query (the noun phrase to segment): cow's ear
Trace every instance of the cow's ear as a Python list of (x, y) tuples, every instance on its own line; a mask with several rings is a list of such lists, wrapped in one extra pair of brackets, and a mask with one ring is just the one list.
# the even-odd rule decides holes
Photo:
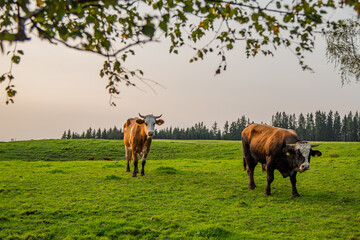
[(136, 119), (136, 123), (140, 125), (143, 124), (144, 124), (145, 121), (142, 119)]
[(157, 121), (156, 119), (156, 124), (159, 125), (160, 125), (164, 124), (164, 120), (160, 119), (158, 119)]
[(322, 154), (320, 151), (316, 150), (311, 150), (311, 154), (310, 152), (311, 156), (315, 157), (316, 156), (321, 156)]

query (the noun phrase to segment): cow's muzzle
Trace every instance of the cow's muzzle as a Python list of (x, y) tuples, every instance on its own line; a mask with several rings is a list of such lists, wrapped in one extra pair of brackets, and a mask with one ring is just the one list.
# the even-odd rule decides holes
[(148, 131), (148, 136), (150, 137), (154, 136), (154, 131)]
[(310, 170), (310, 165), (307, 163), (303, 163), (305, 164), (301, 164), (299, 168), (300, 172), (303, 172), (307, 170)]

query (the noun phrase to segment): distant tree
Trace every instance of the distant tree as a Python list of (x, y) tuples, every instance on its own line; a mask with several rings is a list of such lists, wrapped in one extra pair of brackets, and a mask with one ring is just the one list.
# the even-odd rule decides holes
[(108, 133), (106, 129), (104, 128), (101, 135), (102, 137), (102, 139), (108, 139)]
[(79, 139), (80, 137), (80, 135), (78, 133), (74, 132), (72, 132), (71, 140), (72, 139)]
[(315, 139), (315, 134), (314, 129), (315, 131), (315, 125), (313, 115), (312, 113), (308, 114), (307, 113), (306, 122), (306, 130), (309, 142), (310, 141), (316, 140)]
[(296, 118), (295, 114), (291, 115), (291, 113), (288, 118), (289, 120), (289, 124), (288, 128), (291, 129), (295, 130), (297, 126)]
[(218, 127), (218, 123), (215, 121), (211, 128), (211, 133), (213, 137), (213, 139), (217, 139), (217, 136), (219, 131)]
[(175, 127), (173, 131), (173, 135), (172, 138), (175, 139), (181, 139), (181, 135), (180, 128), (176, 127)]
[(334, 129), (333, 125), (334, 123), (333, 116), (333, 112), (330, 110), (327, 116), (326, 125), (326, 140), (329, 141), (333, 141), (334, 139)]
[[(246, 127), (248, 123), (246, 119), (245, 115), (243, 115), (240, 120), (239, 125), (239, 127), (240, 135), (242, 132)], [(241, 139), (241, 135), (240, 136)]]
[(301, 139), (308, 140), (308, 136), (306, 132), (306, 121), (304, 116), (301, 112), (298, 118), (298, 126), (296, 130), (296, 131), (300, 137)]
[(334, 134), (333, 140), (337, 141), (341, 141), (341, 128), (342, 130), (341, 123), (341, 119), (340, 115), (337, 110), (334, 115), (333, 132), (333, 136)]
[(272, 119), (271, 125), (275, 127), (282, 127), (282, 116), (280, 112), (276, 112), (275, 117), (273, 114)]
[(235, 121), (231, 123), (229, 128), (229, 132), (228, 139), (231, 140), (237, 140), (238, 130), (238, 128), (236, 123)]
[(67, 134), (65, 130), (61, 138), (62, 139), (66, 139), (67, 138)]
[(347, 134), (347, 141), (353, 141), (353, 116), (352, 111), (350, 111), (347, 118), (346, 130)]
[(101, 129), (99, 128), (96, 133), (96, 137), (94, 138), (98, 139), (101, 139), (102, 137)]
[(114, 136), (113, 129), (109, 128), (107, 131), (107, 139), (115, 139), (113, 138)]
[(85, 134), (85, 138), (87, 139), (91, 139), (92, 137), (92, 129), (90, 126), (89, 130), (88, 128)]
[(352, 141), (356, 141), (354, 142), (360, 141), (360, 135), (359, 118), (359, 114), (357, 110), (353, 118), (352, 125)]
[(341, 141), (348, 141), (347, 123), (348, 121), (347, 122), (347, 117), (348, 116), (344, 115), (342, 120), (341, 135)]
[(282, 112), (281, 117), (282, 118), (281, 121), (281, 127), (287, 129), (289, 128), (289, 119), (288, 115), (284, 112)]
[(325, 112), (317, 111), (315, 113), (315, 139), (313, 140), (318, 140), (322, 141), (326, 140), (326, 114)]
[(71, 133), (70, 128), (67, 133), (67, 137), (65, 138), (70, 139), (71, 139), (72, 134)]
[(229, 124), (227, 120), (224, 125), (223, 134), (223, 138), (224, 140), (228, 140), (229, 138)]

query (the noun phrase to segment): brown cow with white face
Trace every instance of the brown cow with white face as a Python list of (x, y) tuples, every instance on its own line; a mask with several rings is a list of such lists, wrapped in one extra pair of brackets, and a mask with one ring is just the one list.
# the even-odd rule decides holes
[(154, 129), (156, 124), (161, 126), (165, 120), (159, 119), (162, 115), (158, 116), (148, 115), (144, 116), (139, 113), (140, 118), (132, 118), (128, 119), (123, 128), (124, 134), (125, 153), (125, 157), (127, 161), (127, 167), (126, 171), (130, 173), (130, 163), (132, 158), (134, 163), (134, 168), (132, 176), (135, 177), (138, 172), (138, 158), (142, 153), (142, 157), (141, 161), (142, 165), (141, 172), (141, 176), (144, 176), (144, 168), (146, 161), (147, 156), (150, 150), (152, 139), (155, 133)]
[(297, 172), (303, 172), (310, 169), (310, 156), (320, 156), (323, 154), (319, 151), (311, 149), (317, 146), (300, 140), (300, 139), (294, 130), (279, 128), (261, 124), (250, 124), (242, 131), (242, 140), (244, 159), (244, 170), (247, 170), (249, 181), (249, 189), (255, 189), (254, 174), (254, 169), (258, 162), (263, 165), (263, 170), (267, 170), (267, 185), (265, 189), (265, 195), (271, 195), (271, 190), (270, 186), (274, 178), (274, 170), (276, 169), (281, 173), (284, 178), (289, 176), (292, 186), (292, 196), (296, 198), (300, 196), (296, 188), (296, 176)]

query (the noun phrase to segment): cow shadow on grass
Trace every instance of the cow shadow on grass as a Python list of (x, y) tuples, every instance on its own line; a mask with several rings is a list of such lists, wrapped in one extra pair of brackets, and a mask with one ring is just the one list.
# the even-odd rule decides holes
[(162, 166), (155, 169), (156, 174), (157, 173), (163, 175), (173, 175), (181, 173), (181, 171), (175, 168), (171, 167)]
[[(264, 196), (264, 190), (266, 186), (266, 180), (258, 180), (258, 184), (254, 190), (249, 190), (247, 184), (247, 180), (243, 179), (241, 183), (240, 192), (239, 197), (252, 198), (264, 198), (264, 200), (268, 199), (269, 203), (273, 201), (285, 202), (292, 201), (310, 205), (335, 206), (343, 206), (347, 204), (360, 205), (360, 196), (356, 195), (355, 189), (351, 189), (341, 190), (340, 188), (337, 190), (330, 186), (326, 187), (326, 185), (321, 188), (314, 187), (308, 186), (298, 186), (300, 197), (296, 197), (294, 198), (291, 194), (291, 187), (290, 183), (277, 183), (272, 186), (272, 191), (270, 196)], [(279, 179), (280, 181), (283, 179)]]
[(340, 206), (344, 206), (348, 204), (353, 205), (359, 205), (360, 201), (360, 197), (357, 198), (352, 195), (348, 193), (344, 193), (331, 191), (324, 190), (320, 191), (318, 190), (316, 191), (303, 193), (297, 201), (301, 201), (305, 204), (314, 205)]

